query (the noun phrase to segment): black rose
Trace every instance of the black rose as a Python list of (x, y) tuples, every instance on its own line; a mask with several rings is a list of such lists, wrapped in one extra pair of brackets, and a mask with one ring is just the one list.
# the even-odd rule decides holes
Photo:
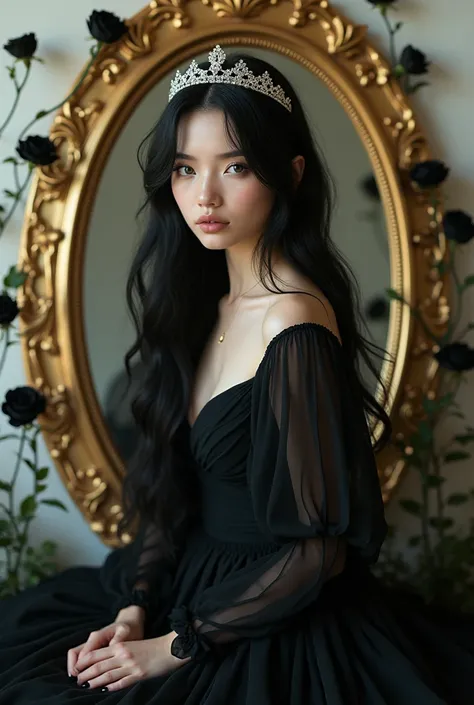
[(361, 183), (362, 189), (366, 195), (375, 200), (380, 202), (380, 195), (375, 177), (375, 176), (371, 174), (363, 179)]
[(424, 74), (428, 72), (428, 67), (430, 63), (424, 53), (416, 49), (412, 46), (408, 44), (403, 50), (400, 57), (400, 63), (403, 67), (406, 73), (416, 75)]
[(2, 405), (2, 412), (9, 416), (9, 423), (13, 426), (17, 427), (30, 424), (36, 419), (37, 415), (44, 412), (46, 407), (46, 400), (44, 396), (34, 388), (27, 386), (23, 386), (7, 391), (4, 402)]
[(20, 140), (16, 148), (17, 153), (25, 160), (37, 165), (49, 165), (59, 158), (53, 143), (49, 138), (36, 135), (27, 137), (25, 140)]
[(367, 0), (368, 3), (375, 6), (381, 5), (379, 6), (388, 6), (393, 4), (398, 1), (396, 0)]
[(465, 371), (474, 368), (474, 349), (470, 348), (466, 343), (456, 342), (447, 345), (443, 347), (434, 355), (441, 367), (455, 371)]
[(445, 180), (450, 170), (444, 163), (438, 160), (428, 160), (417, 163), (410, 171), (410, 178), (422, 188), (427, 188), (437, 186)]
[(0, 294), (0, 326), (4, 325), (8, 325), (13, 322), (17, 315), (19, 311), (18, 306), (16, 301), (6, 294)]
[(366, 314), (369, 319), (374, 320), (386, 319), (388, 315), (389, 311), (389, 305), (386, 299), (380, 296), (376, 296), (369, 302), (366, 308)]
[(465, 244), (471, 240), (474, 236), (474, 222), (470, 215), (460, 210), (451, 210), (446, 212), (443, 218), (443, 227), (446, 238), (457, 242), (461, 244)]
[(10, 40), (2, 47), (8, 52), (17, 59), (22, 59), (31, 58), (35, 53), (37, 46), (37, 40), (34, 33), (29, 33)]
[(106, 11), (98, 11), (94, 10), (91, 14), (87, 21), (87, 25), (92, 37), (99, 41), (110, 44), (119, 40), (128, 30), (126, 25), (116, 14)]

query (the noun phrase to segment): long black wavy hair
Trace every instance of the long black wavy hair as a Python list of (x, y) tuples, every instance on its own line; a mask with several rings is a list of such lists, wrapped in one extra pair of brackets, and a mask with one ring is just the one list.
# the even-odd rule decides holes
[[(225, 250), (207, 250), (188, 227), (172, 194), (171, 177), (175, 159), (179, 121), (185, 114), (201, 109), (217, 109), (223, 112), (228, 140), (240, 149), (254, 173), (274, 194), (273, 208), (253, 254), (262, 283), (270, 292), (274, 291), (265, 284), (266, 273), (279, 293), (271, 271), (272, 251), (277, 250), (299, 272), (314, 282), (325, 295), (335, 311), (344, 350), (353, 367), (366, 413), (381, 422), (383, 430), (373, 448), (378, 451), (392, 435), (389, 416), (364, 383), (360, 367), (363, 362), (387, 394), (372, 356), (380, 356), (380, 348), (362, 336), (360, 329), (365, 325), (360, 312), (358, 284), (351, 268), (330, 238), (330, 221), (335, 199), (335, 187), (314, 139), (298, 97), (285, 77), (270, 64), (245, 53), (228, 55), (224, 67), (229, 68), (242, 58), (257, 76), (266, 71), (291, 99), (291, 113), (275, 100), (255, 91), (229, 84), (199, 84), (179, 91), (167, 105), (159, 119), (138, 148), (138, 160), (142, 171), (146, 198), (138, 213), (147, 212), (144, 236), (134, 258), (127, 283), (127, 302), (136, 327), (137, 339), (124, 358), (128, 374), (132, 358), (138, 354), (146, 369), (139, 390), (132, 403), (132, 412), (140, 433), (138, 448), (127, 469), (123, 485), (124, 513), (118, 532), (126, 531), (136, 516), (145, 523), (154, 522), (163, 537), (161, 549), (170, 559), (175, 556), (177, 537), (198, 511), (198, 490), (187, 449), (186, 430), (192, 380), (202, 351), (216, 321), (219, 301), (230, 289)], [(306, 166), (297, 190), (293, 186), (292, 158), (303, 154)], [(210, 62), (199, 63), (200, 68), (207, 69)]]

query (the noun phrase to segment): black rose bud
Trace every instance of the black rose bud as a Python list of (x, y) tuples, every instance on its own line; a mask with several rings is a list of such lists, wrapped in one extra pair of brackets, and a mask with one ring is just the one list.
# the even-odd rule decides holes
[(378, 189), (376, 180), (374, 175), (371, 174), (363, 179), (361, 183), (362, 189), (367, 196), (377, 201), (380, 201), (380, 194)]
[(416, 75), (424, 74), (428, 72), (428, 67), (430, 63), (424, 53), (416, 49), (412, 46), (408, 44), (403, 50), (400, 57), (400, 63), (403, 67), (406, 73)]
[(17, 315), (19, 311), (18, 306), (16, 301), (6, 294), (0, 294), (0, 326), (6, 326), (13, 322)]
[(91, 14), (87, 21), (87, 25), (92, 37), (99, 41), (110, 44), (119, 40), (128, 30), (127, 26), (116, 14), (106, 11), (98, 11), (94, 10)]
[(467, 344), (459, 342), (455, 342), (442, 347), (434, 356), (437, 360), (440, 366), (447, 369), (460, 372), (472, 369), (474, 366), (474, 349), (470, 348)]
[(24, 140), (20, 140), (16, 148), (17, 153), (25, 160), (37, 165), (49, 165), (59, 158), (53, 143), (49, 138), (40, 136), (30, 136)]
[(46, 407), (46, 400), (44, 396), (34, 388), (27, 386), (23, 386), (7, 391), (4, 402), (2, 405), (2, 412), (10, 417), (9, 422), (11, 425), (17, 427), (30, 424), (36, 419), (37, 415), (43, 413)]
[(450, 170), (444, 163), (438, 160), (428, 160), (417, 163), (410, 171), (410, 178), (422, 188), (428, 188), (437, 186), (445, 180)]
[(369, 319), (374, 320), (387, 319), (389, 312), (389, 304), (383, 297), (377, 296), (372, 299), (368, 304), (366, 308), (366, 315)]
[(37, 40), (34, 33), (29, 33), (10, 40), (2, 47), (8, 52), (17, 59), (24, 59), (31, 58), (35, 53), (37, 46)]
[(465, 244), (471, 240), (474, 236), (474, 223), (470, 215), (460, 210), (451, 210), (446, 212), (443, 218), (443, 227), (446, 238), (457, 242), (460, 244)]

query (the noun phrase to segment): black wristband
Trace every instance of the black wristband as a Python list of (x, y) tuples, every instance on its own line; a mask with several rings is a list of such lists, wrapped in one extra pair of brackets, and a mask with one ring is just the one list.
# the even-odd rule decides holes
[(171, 654), (177, 658), (182, 659), (190, 658), (198, 661), (204, 657), (211, 649), (211, 645), (203, 635), (196, 632), (193, 626), (191, 612), (184, 606), (173, 608), (169, 616), (171, 629), (177, 632), (177, 636), (172, 640), (170, 649)]

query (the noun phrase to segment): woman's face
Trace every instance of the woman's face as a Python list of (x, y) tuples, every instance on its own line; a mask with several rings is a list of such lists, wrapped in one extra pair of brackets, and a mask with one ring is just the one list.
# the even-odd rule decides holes
[[(216, 110), (198, 110), (181, 118), (178, 130), (177, 154), (171, 180), (172, 192), (186, 223), (207, 249), (224, 249), (247, 240), (249, 244), (255, 244), (264, 228), (274, 200), (272, 192), (260, 182), (250, 169), (244, 156), (237, 152), (226, 136), (223, 112)], [(196, 222), (203, 216), (212, 216), (224, 222), (225, 226), (214, 226), (215, 232), (208, 232)]]

